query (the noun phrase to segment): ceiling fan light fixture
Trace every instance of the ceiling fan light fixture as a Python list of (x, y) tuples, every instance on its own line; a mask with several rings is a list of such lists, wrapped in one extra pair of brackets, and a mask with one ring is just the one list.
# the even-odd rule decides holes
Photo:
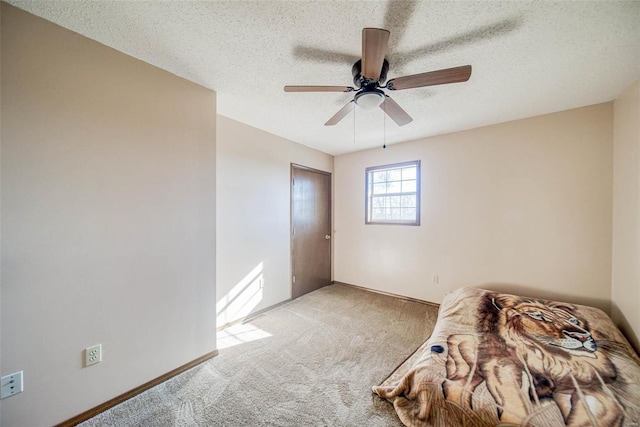
[(372, 110), (376, 108), (381, 105), (385, 98), (385, 94), (381, 91), (377, 90), (367, 91), (361, 92), (355, 95), (355, 101), (358, 106), (365, 110)]

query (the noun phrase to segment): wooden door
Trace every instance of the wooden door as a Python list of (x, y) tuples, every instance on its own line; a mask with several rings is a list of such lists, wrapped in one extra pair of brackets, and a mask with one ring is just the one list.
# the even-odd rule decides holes
[(292, 257), (292, 299), (332, 283), (331, 282), (331, 174), (296, 165), (292, 165), (291, 172), (291, 235)]

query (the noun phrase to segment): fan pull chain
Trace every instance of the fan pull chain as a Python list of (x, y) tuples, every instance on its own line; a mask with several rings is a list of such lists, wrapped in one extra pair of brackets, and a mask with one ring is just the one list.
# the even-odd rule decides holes
[(385, 99), (383, 105), (383, 149), (387, 149), (386, 142), (386, 98)]
[(355, 102), (353, 102), (353, 107), (354, 105), (353, 112), (353, 142), (355, 145), (356, 141), (356, 110), (357, 110)]

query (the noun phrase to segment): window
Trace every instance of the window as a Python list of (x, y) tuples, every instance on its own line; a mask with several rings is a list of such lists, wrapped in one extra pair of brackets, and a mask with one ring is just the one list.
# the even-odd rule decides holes
[(420, 160), (409, 162), (366, 168), (366, 224), (387, 224), (420, 225)]

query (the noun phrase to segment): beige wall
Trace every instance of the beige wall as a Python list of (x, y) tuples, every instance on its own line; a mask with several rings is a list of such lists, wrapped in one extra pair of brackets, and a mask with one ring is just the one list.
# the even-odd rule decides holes
[(290, 219), (290, 166), (294, 163), (333, 173), (333, 157), (312, 149), (222, 116), (218, 116), (217, 155), (217, 295), (218, 326), (221, 326), (254, 312), (291, 298)]
[[(440, 303), (445, 293), (462, 286), (483, 286), (501, 290), (591, 304), (608, 311), (610, 307), (611, 273), (612, 169), (612, 104), (608, 103), (396, 145), (335, 157), (335, 249), (334, 280)], [(420, 159), (422, 163), (421, 226), (364, 225), (364, 172), (366, 167)], [(439, 284), (432, 283), (434, 274), (439, 276)]]
[[(1, 68), (2, 34), (2, 9), (0, 6), (0, 82), (1, 80)], [(0, 132), (0, 178), (2, 175), (1, 165), (2, 163), (2, 137)], [(1, 308), (2, 300), (1, 296), (2, 292), (2, 271), (1, 266), (0, 268), (0, 310)], [(1, 179), (0, 181), (0, 224), (2, 224), (2, 215), (1, 202), (2, 198), (1, 193)], [(0, 335), (0, 369), (2, 366), (2, 359), (1, 332)], [(1, 426), (2, 414), (2, 404), (0, 400), (0, 424)], [(0, 311), (0, 333), (2, 329), (2, 316)], [(1, 106), (0, 109), (0, 130), (2, 129), (1, 110)], [(0, 86), (0, 105), (1, 105), (2, 94), (1, 83)], [(2, 245), (0, 243), (0, 266), (2, 257), (1, 248)], [(0, 242), (2, 241), (1, 236), (1, 225), (0, 228)], [(4, 371), (0, 371), (3, 373), (0, 375), (4, 375)]]
[(635, 347), (640, 353), (640, 198), (640, 80), (637, 81), (614, 102), (614, 171), (613, 194), (613, 264), (612, 287), (612, 316)]
[[(216, 98), (215, 93), (2, 3), (2, 248), (2, 374), (24, 369), (25, 392), (2, 401), (2, 426), (43, 426), (62, 421), (163, 374), (215, 349), (215, 178)], [(83, 348), (99, 343), (103, 344), (103, 362), (83, 369)]]

